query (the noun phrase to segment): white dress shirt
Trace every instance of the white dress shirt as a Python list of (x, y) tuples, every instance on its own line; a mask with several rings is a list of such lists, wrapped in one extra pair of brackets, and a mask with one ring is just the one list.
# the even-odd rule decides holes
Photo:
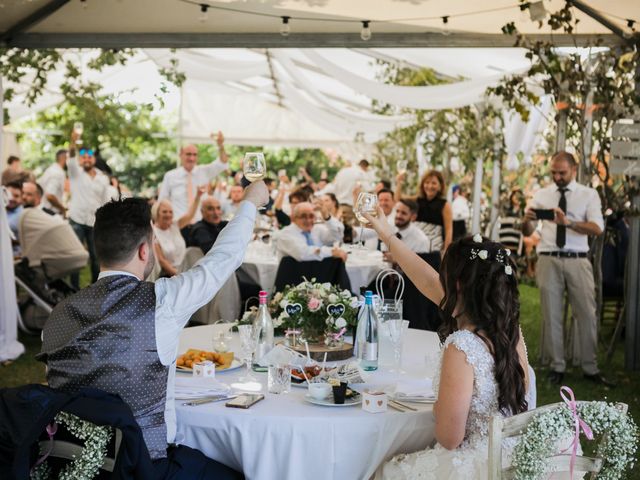
[[(180, 166), (167, 172), (164, 176), (160, 190), (158, 200), (168, 199), (172, 205), (175, 218), (181, 218), (188, 210), (189, 204), (188, 197), (187, 182), (188, 172), (184, 167)], [(219, 159), (209, 164), (195, 166), (191, 172), (192, 178), (192, 189), (193, 197), (195, 198), (198, 186), (208, 184), (219, 174), (227, 168), (227, 164), (222, 162)], [(200, 209), (198, 208), (194, 217), (193, 222), (199, 221), (201, 217)]]
[(49, 166), (38, 180), (38, 183), (42, 188), (45, 194), (42, 199), (42, 205), (47, 208), (61, 214), (63, 213), (50, 203), (46, 197), (47, 194), (51, 194), (57, 197), (57, 198), (61, 203), (63, 200), (64, 190), (64, 186), (66, 178), (66, 174), (63, 168), (56, 162)]
[(290, 256), (299, 261), (321, 260), (328, 257), (332, 256), (332, 247), (334, 243), (342, 241), (342, 234), (344, 227), (342, 223), (333, 217), (323, 224), (314, 225), (311, 234), (313, 245), (308, 245), (306, 238), (302, 230), (294, 223), (292, 223), (278, 232), (276, 237), (278, 257)]
[(423, 231), (411, 222), (406, 228), (402, 230), (398, 229), (396, 234), (406, 246), (416, 253), (429, 253), (431, 250), (431, 241)]
[[(160, 278), (155, 283), (156, 306), (155, 315), (155, 332), (158, 355), (162, 364), (170, 367), (167, 383), (167, 390), (165, 410), (165, 421), (167, 428), (167, 443), (174, 443), (176, 434), (175, 394), (174, 390), (175, 378), (175, 363), (177, 358), (180, 333), (193, 313), (211, 300), (228, 279), (241, 264), (248, 244), (252, 236), (256, 213), (255, 205), (244, 201), (236, 216), (220, 233), (213, 247), (196, 265), (187, 271), (170, 278)], [(127, 272), (115, 271), (102, 271), (98, 277), (122, 274), (133, 275)]]
[(339, 203), (344, 204), (353, 205), (354, 201), (353, 196), (353, 192), (356, 187), (358, 182), (362, 183), (368, 183), (368, 178), (367, 174), (363, 169), (356, 165), (356, 166), (347, 167), (340, 170), (337, 174), (334, 180), (334, 193), (336, 196)]
[(68, 171), (70, 183), (71, 196), (69, 204), (69, 218), (79, 224), (93, 227), (95, 220), (95, 213), (97, 209), (110, 200), (109, 193), (109, 179), (101, 170), (95, 169), (96, 175), (92, 176), (79, 166), (76, 157), (70, 157), (67, 162)]
[[(601, 207), (600, 197), (595, 189), (579, 184), (574, 180), (566, 188), (565, 196), (567, 203), (567, 211), (566, 216), (570, 221), (579, 222), (593, 222), (604, 230), (604, 222)], [(537, 247), (537, 252), (567, 251), (572, 252), (588, 252), (589, 248), (588, 241), (588, 235), (582, 234), (568, 228), (566, 230), (566, 240), (565, 245), (561, 250), (556, 244), (556, 238), (557, 224), (552, 221), (541, 221), (540, 233), (541, 237), (540, 243)], [(552, 209), (558, 207), (560, 199), (560, 194), (557, 185), (553, 184), (539, 190), (535, 194), (531, 204), (531, 208), (542, 209)]]

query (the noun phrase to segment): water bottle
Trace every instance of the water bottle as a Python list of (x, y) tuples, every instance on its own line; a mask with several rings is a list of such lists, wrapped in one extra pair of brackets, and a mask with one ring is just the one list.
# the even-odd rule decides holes
[(371, 291), (365, 291), (365, 303), (359, 312), (356, 336), (356, 355), (360, 365), (365, 371), (370, 371), (377, 370), (378, 366), (378, 319), (373, 304), (373, 296)]
[(259, 360), (273, 349), (274, 345), (274, 327), (268, 308), (267, 301), (268, 295), (266, 291), (259, 291), (259, 306), (253, 324), (255, 329), (260, 329), (257, 346), (254, 358), (253, 371), (266, 372), (268, 368), (258, 365)]

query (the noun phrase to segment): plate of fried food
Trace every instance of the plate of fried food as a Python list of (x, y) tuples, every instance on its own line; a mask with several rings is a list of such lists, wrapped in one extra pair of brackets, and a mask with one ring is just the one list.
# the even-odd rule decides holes
[(208, 360), (214, 362), (216, 365), (216, 371), (228, 371), (237, 369), (242, 367), (242, 362), (234, 358), (234, 352), (214, 352), (196, 349), (189, 349), (177, 358), (176, 365), (176, 371), (192, 372), (193, 364)]

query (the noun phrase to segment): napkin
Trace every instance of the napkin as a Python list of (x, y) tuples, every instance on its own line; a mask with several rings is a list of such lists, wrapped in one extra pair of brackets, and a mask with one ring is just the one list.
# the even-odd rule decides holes
[(431, 401), (435, 401), (436, 397), (432, 385), (432, 379), (421, 379), (419, 380), (404, 380), (398, 383), (396, 387), (396, 399), (401, 400)]
[(175, 399), (189, 399), (217, 395), (223, 395), (228, 393), (232, 390), (229, 386), (212, 378), (194, 377), (176, 377), (175, 382)]

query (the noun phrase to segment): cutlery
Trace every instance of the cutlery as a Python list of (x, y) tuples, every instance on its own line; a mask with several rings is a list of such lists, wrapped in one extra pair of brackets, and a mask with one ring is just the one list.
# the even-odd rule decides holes
[(237, 397), (237, 395), (226, 395), (224, 396), (214, 396), (203, 398), (182, 403), (183, 406), (197, 406), (203, 404), (227, 400), (230, 400)]
[(393, 400), (388, 401), (394, 404), (398, 405), (408, 410), (414, 411), (418, 411), (419, 410), (415, 408), (404, 403), (398, 402), (400, 401), (395, 400), (391, 399)]
[(388, 404), (389, 407), (394, 409), (400, 412), (406, 413), (408, 410), (403, 407), (395, 405), (395, 404), (390, 401)]

